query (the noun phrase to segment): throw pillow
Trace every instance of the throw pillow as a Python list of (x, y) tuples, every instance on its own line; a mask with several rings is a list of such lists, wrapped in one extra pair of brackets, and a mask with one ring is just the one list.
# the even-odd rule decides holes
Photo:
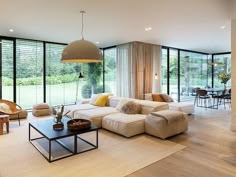
[(152, 94), (152, 97), (153, 101), (160, 102), (165, 102), (163, 98), (162, 98), (160, 94)]
[(117, 105), (117, 109), (121, 112), (127, 114), (139, 114), (141, 111), (141, 106), (137, 103), (133, 102), (135, 101), (127, 100), (121, 100), (119, 104)]
[(98, 95), (95, 102), (95, 105), (98, 106), (104, 107), (106, 105), (108, 98), (109, 95)]
[(93, 105), (95, 105), (95, 104), (97, 97), (101, 94), (93, 94), (91, 97), (91, 99), (89, 103)]
[(167, 94), (160, 94), (160, 95), (165, 102), (174, 102), (173, 98), (172, 98)]

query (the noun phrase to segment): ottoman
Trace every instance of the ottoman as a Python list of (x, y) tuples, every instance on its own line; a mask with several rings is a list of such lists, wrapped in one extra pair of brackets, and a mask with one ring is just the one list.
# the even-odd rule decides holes
[(168, 137), (173, 136), (186, 131), (188, 128), (188, 118), (187, 114), (184, 113), (179, 111), (167, 110), (162, 111), (154, 112), (148, 115), (147, 116), (145, 120), (145, 133), (164, 139)]
[(174, 110), (183, 112), (187, 114), (191, 114), (194, 113), (195, 109), (194, 108), (194, 104), (192, 103), (176, 102), (173, 102), (169, 103), (169, 108), (170, 110)]
[(41, 104), (37, 104), (33, 106), (32, 114), (37, 117), (50, 115), (51, 114), (51, 110), (50, 106), (46, 103), (39, 103)]
[(117, 114), (112, 114), (105, 116), (102, 120), (102, 128), (116, 133), (122, 135), (126, 137), (131, 137), (140, 134), (144, 133), (144, 127), (146, 115), (138, 114), (133, 114), (115, 113)]

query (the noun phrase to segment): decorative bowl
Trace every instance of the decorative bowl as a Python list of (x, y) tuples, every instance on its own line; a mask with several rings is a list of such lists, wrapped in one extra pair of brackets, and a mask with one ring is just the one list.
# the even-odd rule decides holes
[(73, 120), (69, 120), (67, 123), (67, 126), (69, 130), (74, 131), (76, 131), (86, 129), (91, 127), (91, 121), (84, 119), (71, 119)]

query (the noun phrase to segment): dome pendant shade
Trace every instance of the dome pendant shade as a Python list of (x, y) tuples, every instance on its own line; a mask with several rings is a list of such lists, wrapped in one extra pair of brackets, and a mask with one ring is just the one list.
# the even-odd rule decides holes
[(102, 62), (102, 56), (101, 52), (97, 47), (95, 44), (86, 40), (82, 39), (83, 40), (78, 40), (70, 43), (70, 44), (65, 47), (62, 53), (62, 57), (61, 60), (62, 62), (87, 63)]

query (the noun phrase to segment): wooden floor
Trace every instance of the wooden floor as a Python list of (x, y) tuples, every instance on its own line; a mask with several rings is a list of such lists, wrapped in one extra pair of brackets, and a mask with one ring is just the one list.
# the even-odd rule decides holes
[(223, 107), (218, 110), (212, 110), (208, 109), (207, 111), (203, 108), (197, 108), (194, 115), (189, 116), (189, 130), (184, 134), (179, 135), (168, 139), (168, 140), (187, 146), (186, 148), (168, 157), (150, 165), (127, 176), (128, 177), (236, 177), (236, 132), (232, 132), (229, 128), (230, 124), (230, 116), (231, 112), (228, 108), (224, 109)]

